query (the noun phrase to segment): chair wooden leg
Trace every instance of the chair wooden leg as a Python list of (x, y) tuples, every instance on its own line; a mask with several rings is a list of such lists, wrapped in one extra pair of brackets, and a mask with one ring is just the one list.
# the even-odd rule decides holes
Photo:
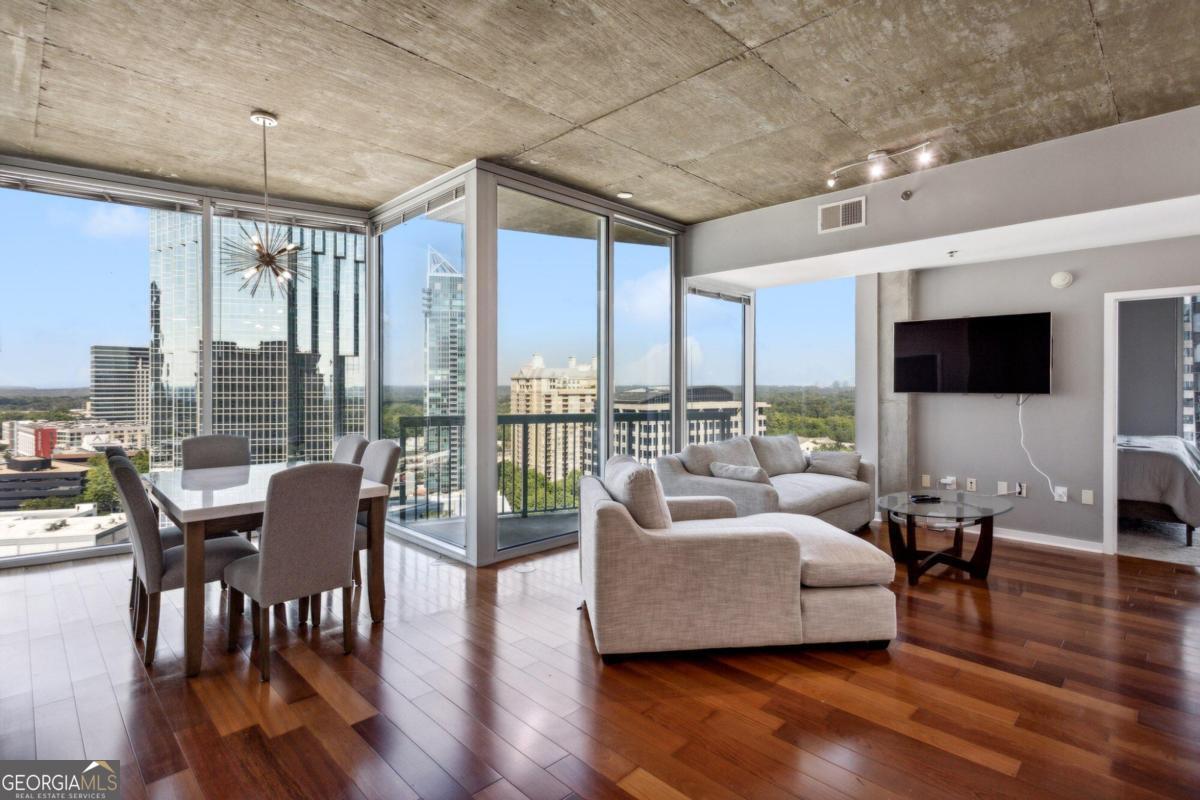
[(228, 629), (227, 651), (232, 653), (236, 650), (242, 619), (244, 596), (240, 591), (231, 589), (229, 598)]
[(321, 594), (318, 594), (310, 596), (310, 612), (313, 627), (319, 627), (320, 622), (322, 595)]
[(261, 623), (260, 607), (257, 601), (251, 600), (251, 607), (252, 633), (254, 639), (259, 639), (261, 634), (260, 621)]
[(137, 595), (138, 577), (136, 564), (135, 560), (132, 567), (131, 588), (129, 602), (129, 608), (134, 609)]
[(159, 622), (159, 617), (161, 593), (157, 592), (148, 596), (147, 632), (145, 640), (144, 659), (144, 664), (148, 666), (152, 665), (155, 655)]
[(353, 558), (353, 583), (357, 586), (361, 586), (361, 568), (359, 551), (355, 551)]
[(144, 585), (139, 582), (138, 589), (138, 594), (134, 624), (134, 632), (135, 640), (143, 640), (146, 627), (148, 607), (148, 598)]
[(260, 626), (260, 637), (258, 642), (259, 652), (259, 659), (260, 681), (267, 683), (270, 679), (270, 627), (271, 613), (269, 605), (259, 608)]
[(299, 622), (302, 626), (306, 623), (309, 615), (310, 597), (305, 596), (300, 598), (298, 602), (299, 612)]
[(354, 619), (352, 613), (352, 587), (343, 587), (341, 591), (342, 597), (343, 633), (343, 648), (345, 654), (349, 654), (353, 651), (354, 641)]

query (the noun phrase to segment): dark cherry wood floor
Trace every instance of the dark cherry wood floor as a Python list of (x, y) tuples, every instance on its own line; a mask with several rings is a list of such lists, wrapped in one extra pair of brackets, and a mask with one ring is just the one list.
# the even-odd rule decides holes
[(833, 648), (795, 648), (632, 658), (606, 666), (593, 654), (586, 617), (578, 611), (576, 551), (564, 549), (492, 569), (470, 570), (397, 542), (388, 542), (387, 622), (370, 627), (360, 598), (357, 653), (343, 657), (339, 598), (327, 598), (320, 629), (297, 626), (295, 607), (273, 631), (273, 681), (261, 686), (251, 665), (248, 632), (238, 653), (225, 653), (225, 604), (216, 584), (209, 587), (204, 672), (195, 680), (182, 677), (180, 593), (165, 595), (158, 659), (150, 671), (142, 667), (128, 633), (128, 558), (106, 558), (0, 573), (0, 758), (120, 758), (126, 797), (301, 798), (725, 798), (1197, 797), (1200, 785), (1200, 576), (1194, 568), (999, 543), (987, 585), (937, 569), (913, 589), (896, 580), (901, 635), (885, 653)]

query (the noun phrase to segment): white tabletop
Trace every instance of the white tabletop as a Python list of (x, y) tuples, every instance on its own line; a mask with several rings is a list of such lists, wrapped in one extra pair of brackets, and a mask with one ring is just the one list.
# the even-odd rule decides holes
[[(188, 523), (264, 512), (268, 484), (272, 475), (301, 463), (272, 463), (249, 466), (186, 470), (163, 470), (150, 472), (144, 478), (156, 503), (178, 522)], [(390, 492), (385, 484), (363, 479), (359, 498), (387, 497)]]

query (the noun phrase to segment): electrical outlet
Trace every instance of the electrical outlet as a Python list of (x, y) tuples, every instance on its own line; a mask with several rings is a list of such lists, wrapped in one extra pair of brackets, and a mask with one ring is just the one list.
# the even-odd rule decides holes
[(1085, 505), (1094, 505), (1094, 494), (1093, 490), (1087, 489), (1081, 490), (1081, 503)]
[(975, 478), (966, 478), (966, 491), (971, 492), (977, 492), (977, 482)]
[(921, 474), (921, 488), (930, 488), (931, 484), (931, 476), (927, 474)]
[(1069, 498), (1069, 488), (1064, 486), (1054, 486), (1054, 502), (1068, 502)]
[(1008, 487), (1008, 483), (1005, 481), (997, 481), (997, 495), (1003, 496), (1007, 494), (1009, 490)]
[(1019, 481), (1015, 484), (1016, 486), (1016, 496), (1024, 498), (1028, 498), (1027, 487), (1027, 483)]

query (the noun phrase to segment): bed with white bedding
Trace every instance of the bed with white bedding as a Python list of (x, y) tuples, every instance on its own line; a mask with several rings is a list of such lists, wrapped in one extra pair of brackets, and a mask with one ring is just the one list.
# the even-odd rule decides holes
[(1176, 436), (1121, 436), (1118, 440), (1119, 461), (1118, 474), (1119, 512), (1121, 516), (1178, 523), (1187, 525), (1187, 545), (1192, 546), (1194, 529), (1200, 525), (1200, 451), (1195, 444)]

